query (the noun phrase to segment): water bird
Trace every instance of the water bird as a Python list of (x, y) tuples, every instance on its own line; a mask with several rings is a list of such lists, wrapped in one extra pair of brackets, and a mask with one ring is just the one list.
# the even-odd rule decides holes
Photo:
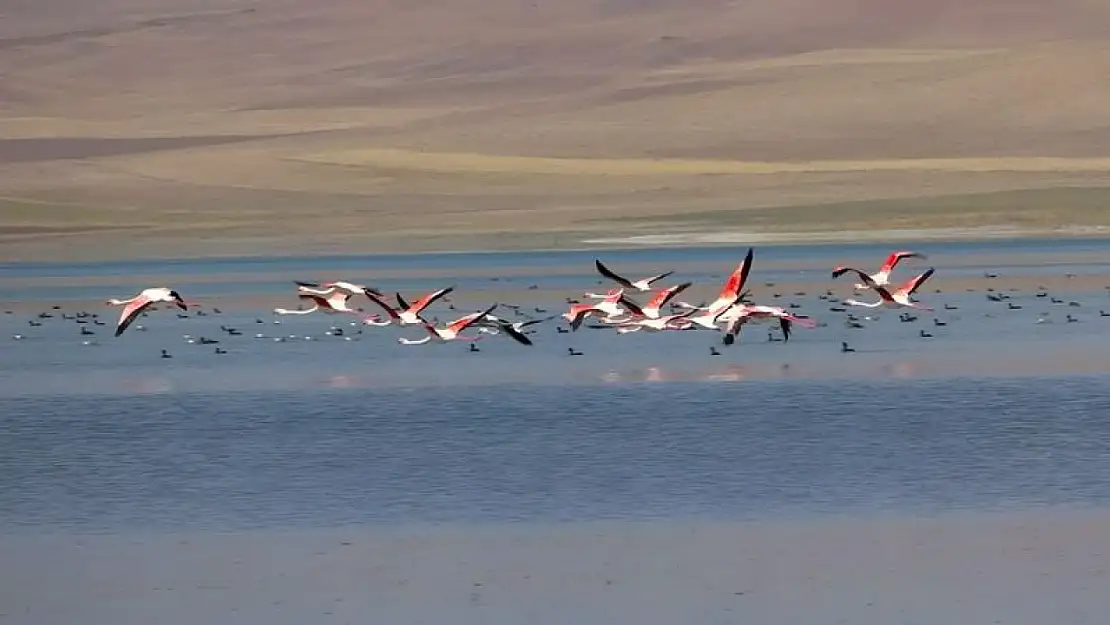
[(572, 347), (568, 347), (568, 355), (573, 356), (579, 356), (583, 355), (583, 352), (579, 351), (577, 351)]
[(410, 305), (399, 292), (394, 294), (398, 308), (391, 306), (383, 297), (367, 292), (367, 296), (380, 307), (394, 321), (401, 325), (421, 325), (427, 322), (419, 315), (429, 306), (436, 301), (443, 298), (453, 291), (455, 287), (447, 287), (424, 295)]
[(841, 347), (841, 352), (844, 353), (854, 352), (857, 351), (853, 348), (849, 347), (848, 343), (846, 342), (842, 342)]
[[(866, 275), (869, 280), (864, 280), (860, 283), (854, 285), (854, 288), (860, 290), (869, 288), (873, 288), (872, 284), (880, 286), (887, 286), (889, 283), (890, 274), (900, 261), (909, 258), (928, 259), (924, 254), (911, 251), (895, 251), (889, 255), (876, 274)], [(832, 271), (836, 272), (847, 268), (843, 266), (839, 266)]]
[(434, 340), (440, 343), (458, 340), (469, 341), (477, 341), (482, 337), (464, 337), (459, 334), (473, 325), (496, 308), (496, 304), (483, 311), (470, 314), (450, 322), (444, 328), (438, 328), (425, 321), (422, 323), (422, 327), (428, 332), (428, 336), (418, 340), (413, 340), (402, 337), (397, 339), (399, 343), (405, 345), (422, 345)]
[(673, 270), (638, 280), (632, 281), (624, 277), (617, 274), (604, 265), (599, 259), (595, 259), (595, 269), (602, 275), (620, 284), (623, 288), (632, 289), (639, 291), (650, 291), (652, 283), (667, 277), (673, 274)]
[(107, 304), (124, 306), (118, 321), (115, 336), (120, 336), (132, 323), (135, 319), (152, 305), (159, 302), (167, 302), (175, 305), (182, 310), (187, 310), (187, 306), (181, 295), (177, 291), (164, 287), (146, 288), (135, 296), (127, 300), (109, 299)]
[(848, 272), (854, 272), (860, 277), (862, 281), (878, 293), (881, 298), (879, 302), (871, 303), (860, 302), (852, 299), (845, 300), (846, 304), (871, 308), (883, 307), (892, 308), (912, 308), (931, 312), (933, 309), (916, 302), (912, 298), (913, 293), (932, 276), (935, 270), (931, 268), (908, 281), (892, 293), (883, 286), (876, 283), (865, 273), (857, 269), (843, 267), (833, 271), (832, 275), (834, 279)]
[(382, 292), (375, 288), (365, 285), (357, 284), (345, 281), (334, 281), (321, 283), (304, 281), (294, 281), (300, 292), (319, 295), (329, 295), (335, 290), (343, 291), (352, 296), (370, 292), (382, 297)]

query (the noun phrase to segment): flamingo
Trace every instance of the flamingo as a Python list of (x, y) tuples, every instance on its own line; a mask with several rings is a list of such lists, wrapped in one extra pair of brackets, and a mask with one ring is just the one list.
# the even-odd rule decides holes
[(422, 325), (427, 323), (419, 316), (430, 304), (452, 292), (455, 287), (449, 287), (426, 294), (415, 302), (409, 305), (399, 293), (395, 294), (400, 310), (390, 305), (382, 296), (366, 291), (367, 296), (385, 311), (387, 315), (400, 325)]
[(674, 270), (653, 276), (634, 281), (631, 281), (615, 273), (608, 268), (599, 260), (595, 258), (595, 267), (600, 274), (620, 284), (623, 288), (634, 289), (640, 291), (651, 291), (651, 284), (672, 274)]
[(688, 310), (681, 313), (657, 317), (635, 316), (631, 319), (614, 323), (618, 333), (626, 333), (644, 330), (651, 332), (684, 330), (690, 327), (689, 317), (695, 314), (697, 310)]
[[(571, 306), (567, 313), (562, 314), (564, 318), (570, 322), (572, 330), (577, 330), (586, 316), (599, 313), (604, 314), (607, 321), (613, 321), (620, 317), (624, 316), (630, 311), (642, 314), (642, 310), (633, 302), (624, 297), (623, 288), (611, 292), (605, 299), (595, 303), (576, 304)], [(628, 308), (622, 308), (621, 304)]]
[(300, 292), (319, 295), (327, 295), (334, 289), (339, 289), (347, 292), (352, 295), (355, 295), (369, 291), (381, 296), (381, 292), (375, 288), (344, 281), (336, 281), (320, 283), (301, 281), (294, 281), (298, 286)]
[(523, 327), (544, 321), (543, 319), (539, 319), (515, 322), (510, 322), (487, 313), (487, 314), (473, 325), (480, 326), (480, 331), (484, 331), (491, 334), (498, 334), (503, 332), (516, 341), (524, 345), (533, 345), (532, 341), (522, 331)]
[(434, 340), (438, 343), (444, 343), (457, 340), (468, 341), (479, 341), (482, 337), (464, 337), (459, 334), (476, 323), (495, 309), (498, 305), (495, 304), (484, 311), (467, 315), (448, 323), (441, 329), (418, 317), (420, 325), (428, 332), (428, 336), (418, 340), (412, 340), (402, 337), (397, 339), (399, 343), (405, 345), (422, 345)]
[(284, 315), (303, 315), (318, 311), (333, 313), (361, 314), (359, 311), (349, 308), (348, 304), (351, 294), (345, 291), (333, 290), (327, 296), (302, 292), (298, 295), (299, 299), (311, 301), (314, 303), (313, 307), (305, 310), (290, 310), (282, 308), (275, 308), (273, 313)]
[[(898, 263), (903, 259), (910, 258), (927, 259), (926, 255), (920, 253), (909, 251), (895, 251), (889, 255), (884, 263), (878, 272), (869, 276), (874, 283), (880, 286), (886, 286), (890, 284), (889, 279), (891, 273)], [(858, 290), (869, 288), (869, 285), (865, 282), (855, 284), (854, 288)], [(840, 266), (833, 270), (835, 271), (846, 268)]]
[(854, 272), (860, 277), (866, 287), (873, 289), (879, 294), (881, 299), (877, 302), (873, 303), (860, 302), (853, 299), (844, 300), (844, 304), (872, 308), (884, 307), (889, 308), (912, 308), (931, 312), (935, 309), (916, 303), (911, 297), (921, 285), (933, 275), (935, 269), (931, 268), (919, 275), (911, 279), (893, 292), (889, 291), (886, 287), (876, 284), (869, 275), (857, 269), (851, 268), (839, 268), (831, 273), (834, 279), (848, 272)]
[(121, 335), (145, 309), (157, 302), (167, 302), (172, 303), (182, 310), (187, 310), (187, 305), (181, 296), (174, 290), (164, 287), (146, 288), (132, 298), (126, 300), (112, 299), (108, 300), (108, 304), (124, 306), (117, 324), (115, 334), (116, 338)]
[(754, 253), (754, 248), (749, 248), (745, 258), (730, 275), (714, 301), (707, 306), (703, 307), (695, 306), (686, 302), (676, 302), (679, 307), (700, 311), (705, 314), (689, 317), (689, 321), (707, 329), (717, 329), (716, 323), (716, 317), (736, 303), (746, 297), (747, 293), (744, 288), (751, 270)]
[(723, 321), (727, 323), (723, 340), (724, 345), (732, 345), (746, 323), (777, 319), (783, 334), (784, 341), (788, 341), (794, 322), (811, 329), (816, 327), (816, 322), (810, 318), (793, 314), (780, 307), (761, 305), (751, 305), (738, 303), (717, 316), (717, 322)]
[[(640, 307), (645, 316), (652, 319), (657, 319), (661, 317), (661, 309), (671, 300), (683, 291), (691, 286), (693, 282), (686, 282), (678, 285), (658, 290), (645, 306)], [(691, 315), (698, 310), (690, 310)]]

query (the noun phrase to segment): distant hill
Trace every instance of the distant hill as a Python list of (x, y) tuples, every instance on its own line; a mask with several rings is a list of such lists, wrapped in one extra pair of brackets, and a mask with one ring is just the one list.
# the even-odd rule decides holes
[[(758, 227), (775, 229), (773, 206), (813, 206), (812, 217), (789, 227), (836, 227), (820, 204), (1072, 186), (1110, 186), (1110, 153), (1110, 5), (1092, 0), (754, 0), (748, 1), (282, 0), (19, 0), (0, 9), (0, 193), (8, 242), (23, 243), (20, 254), (62, 246), (52, 232), (67, 232), (64, 246), (135, 235), (120, 224), (168, 238), (191, 236), (325, 240), (336, 227), (389, 238), (531, 231), (606, 233), (684, 224), (683, 215), (721, 214), (735, 224), (738, 211), (765, 210)], [(1007, 216), (979, 211), (975, 199), (932, 220), (920, 204), (897, 219), (933, 226), (1000, 224)], [(1072, 220), (1102, 224), (1086, 193), (1083, 208), (1067, 213)], [(1033, 220), (1046, 228), (1047, 211)]]

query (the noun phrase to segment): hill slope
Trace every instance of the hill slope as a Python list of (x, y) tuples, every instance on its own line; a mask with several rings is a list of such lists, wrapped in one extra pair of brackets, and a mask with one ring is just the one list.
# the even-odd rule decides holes
[[(539, 233), (514, 239), (523, 244), (572, 245), (586, 236), (727, 227), (758, 231), (860, 229), (888, 223), (920, 227), (1110, 225), (1096, 198), (1108, 182), (1110, 123), (1104, 103), (1110, 100), (1110, 6), (1091, 0), (999, 0), (918, 2), (914, 0), (585, 1), (448, 0), (169, 0), (42, 3), (24, 0), (6, 5), (0, 22), (0, 199), (5, 257), (80, 255), (110, 241), (112, 254), (150, 253), (167, 241), (204, 237), (200, 252), (254, 251), (297, 241), (315, 250), (511, 244), (510, 232)], [(1083, 197), (1075, 206), (1024, 207), (1021, 219), (972, 194), (1062, 186), (1094, 189), (1044, 198)], [(883, 199), (868, 210), (842, 211), (843, 202)], [(942, 196), (943, 211), (911, 198)]]

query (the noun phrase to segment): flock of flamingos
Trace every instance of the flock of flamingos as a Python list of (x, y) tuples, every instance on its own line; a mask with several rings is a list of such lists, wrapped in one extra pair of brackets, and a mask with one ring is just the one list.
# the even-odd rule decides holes
[[(570, 308), (560, 316), (569, 323), (570, 331), (577, 331), (588, 317), (594, 317), (593, 328), (613, 328), (617, 333), (675, 331), (703, 329), (722, 332), (724, 345), (734, 344), (745, 324), (766, 322), (777, 323), (787, 341), (794, 324), (813, 329), (817, 323), (809, 316), (792, 313), (782, 307), (754, 304), (745, 288), (752, 266), (754, 251), (750, 247), (744, 259), (731, 274), (712, 302), (696, 305), (675, 299), (693, 283), (687, 282), (656, 289), (654, 284), (672, 275), (671, 271), (637, 280), (630, 280), (614, 272), (599, 260), (594, 261), (599, 274), (619, 285), (605, 293), (584, 293), (585, 302), (569, 299)], [(453, 287), (436, 290), (410, 303), (398, 292), (392, 303), (375, 287), (343, 281), (319, 283), (297, 281), (298, 298), (313, 305), (309, 308), (296, 310), (274, 309), (275, 314), (309, 314), (317, 312), (357, 315), (363, 324), (374, 326), (417, 326), (427, 334), (421, 339), (398, 338), (398, 342), (405, 345), (481, 340), (481, 334), (503, 334), (523, 345), (532, 345), (526, 327), (547, 319), (512, 321), (492, 314), (500, 307), (517, 308), (506, 304), (495, 304), (439, 326), (422, 316), (429, 306), (453, 292)], [(877, 273), (871, 274), (852, 267), (837, 267), (832, 272), (833, 280), (849, 273), (858, 277), (856, 291), (874, 291), (879, 299), (870, 303), (847, 298), (845, 305), (872, 308), (909, 308), (930, 311), (934, 310), (915, 301), (912, 295), (935, 273), (932, 267), (893, 289), (889, 279), (899, 262), (907, 258), (926, 258), (923, 254), (910, 251), (897, 251), (890, 254)], [(139, 317), (161, 302), (187, 310), (189, 305), (176, 290), (165, 287), (147, 288), (127, 300), (110, 299), (108, 304), (123, 306), (115, 333), (118, 338)], [(351, 306), (351, 297), (365, 296), (385, 313), (368, 316)], [(648, 293), (646, 303), (642, 304), (629, 296), (629, 292)], [(463, 335), (470, 328), (479, 334)]]

